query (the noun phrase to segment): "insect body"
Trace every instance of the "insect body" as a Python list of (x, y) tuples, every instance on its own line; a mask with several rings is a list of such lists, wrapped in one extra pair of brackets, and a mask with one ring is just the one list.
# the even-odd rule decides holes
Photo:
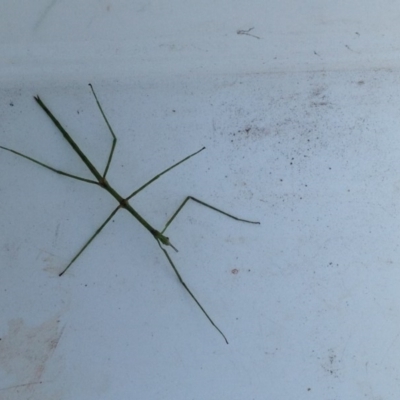
[(78, 180), (97, 185), (109, 192), (117, 201), (118, 205), (62, 271), (58, 276), (62, 276), (71, 266), (81, 254), (121, 208), (125, 209), (135, 218), (150, 232), (165, 255), (169, 263), (173, 269), (180, 282), (210, 322), (223, 337), (227, 344), (227, 338), (213, 321), (183, 280), (175, 265), (165, 247), (170, 247), (177, 251), (168, 238), (164, 233), (168, 227), (189, 200), (192, 200), (202, 205), (225, 215), (238, 221), (255, 224), (260, 223), (239, 218), (225, 212), (191, 196), (187, 197), (178, 208), (161, 231), (155, 229), (130, 205), (129, 200), (153, 182), (169, 171), (191, 158), (205, 149), (205, 147), (186, 157), (155, 176), (143, 185), (126, 197), (121, 196), (107, 181), (106, 176), (110, 166), (116, 145), (117, 139), (104, 113), (91, 84), (89, 84), (90, 87), (99, 109), (112, 136), (112, 144), (104, 172), (101, 174), (55, 117), (52, 113), (38, 96), (33, 97), (37, 103), (48, 116), (94, 176), (95, 180), (83, 178), (54, 168), (19, 152), (6, 147), (0, 146), (0, 148), (17, 155), (59, 174)]

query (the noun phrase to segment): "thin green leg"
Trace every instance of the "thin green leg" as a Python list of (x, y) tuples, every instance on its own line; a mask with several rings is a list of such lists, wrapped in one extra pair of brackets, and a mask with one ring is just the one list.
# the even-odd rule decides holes
[(113, 138), (113, 140), (110, 152), (106, 166), (106, 167), (103, 174), (103, 179), (105, 179), (109, 168), (111, 163), (111, 162), (114, 152), (117, 140), (117, 138), (113, 131), (113, 130), (107, 119), (107, 118), (100, 104), (93, 88), (91, 84), (89, 82), (89, 86), (95, 98), (98, 107), (109, 130)]
[(87, 247), (101, 231), (113, 217), (116, 213), (121, 207), (120, 204), (110, 215), (105, 221), (96, 231), (92, 236), (81, 249), (74, 257), (61, 273), (60, 272), (59, 276), (62, 276), (70, 267), (76, 260)]
[(127, 200), (131, 199), (133, 197), (153, 182), (172, 169), (176, 167), (199, 153), (205, 149), (205, 147), (204, 147), (199, 150), (181, 160), (168, 168), (151, 179), (139, 188), (129, 195), (126, 199)]
[(244, 219), (239, 218), (219, 209), (191, 196), (188, 196), (182, 203), (175, 212), (170, 219), (169, 219), (161, 233), (162, 234), (165, 232), (168, 227), (176, 217), (178, 214), (189, 200), (192, 200), (200, 204), (213, 210), (229, 217), (235, 220), (248, 223), (255, 224), (260, 224), (260, 222), (252, 221)]
[(74, 179), (98, 185), (99, 183), (95, 181), (88, 179), (76, 176), (62, 171), (54, 168), (43, 163), (28, 156), (16, 151), (12, 149), (7, 148), (3, 146), (0, 146), (1, 149), (8, 151), (37, 164), (52, 171), (62, 175), (70, 177)]
[[(252, 221), (236, 217), (204, 202), (189, 195), (182, 203), (171, 217), (166, 224), (164, 228), (161, 232), (162, 235), (168, 227), (190, 199), (202, 205), (220, 213), (238, 221), (255, 224), (260, 224), (260, 222)], [(161, 246), (160, 242), (156, 237), (157, 242), (167, 258), (170, 264), (178, 278), (180, 282), (184, 287), (210, 322), (217, 330), (223, 337), (228, 345), (228, 341), (223, 333), (207, 313), (200, 303), (193, 294), (183, 280), (180, 274), (169, 255), (167, 251)]]
[(183, 280), (180, 274), (169, 255), (166, 249), (163, 248), (159, 240), (157, 239), (156, 239), (159, 246), (164, 253), (166, 257), (174, 271), (180, 282), (198, 306), (209, 321), (222, 336), (227, 344), (229, 344), (227, 339), (223, 332), (220, 329), (214, 322), (191, 291)]

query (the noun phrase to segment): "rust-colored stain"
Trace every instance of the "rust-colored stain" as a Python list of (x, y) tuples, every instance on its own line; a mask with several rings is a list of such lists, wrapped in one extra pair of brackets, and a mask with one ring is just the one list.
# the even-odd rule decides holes
[(60, 327), (60, 321), (58, 315), (46, 321), (40, 325), (32, 327), (25, 324), (22, 318), (10, 320), (8, 323), (9, 327), (7, 334), (0, 339), (0, 369), (4, 371), (8, 382), (12, 382), (11, 384), (0, 386), (0, 398), (6, 400), (33, 399), (39, 399), (48, 398), (41, 384), (45, 384), (45, 378), (46, 366), (58, 345), (64, 329)]

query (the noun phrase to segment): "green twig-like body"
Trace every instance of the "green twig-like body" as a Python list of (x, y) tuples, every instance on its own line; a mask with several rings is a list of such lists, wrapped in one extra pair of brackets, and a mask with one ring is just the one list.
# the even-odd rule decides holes
[(7, 147), (0, 146), (0, 148), (15, 154), (59, 174), (89, 183), (98, 185), (112, 195), (117, 200), (118, 205), (90, 238), (59, 275), (62, 276), (71, 266), (81, 254), (121, 208), (125, 209), (148, 230), (155, 239), (169, 262), (180, 282), (188, 293), (193, 299), (209, 321), (223, 337), (227, 344), (227, 339), (223, 333), (214, 322), (185, 283), (167, 251), (163, 246), (171, 246), (176, 252), (177, 250), (171, 243), (168, 237), (164, 235), (165, 231), (185, 205), (190, 199), (213, 210), (223, 214), (238, 221), (255, 224), (260, 223), (238, 218), (193, 197), (189, 196), (185, 199), (172, 216), (161, 231), (154, 228), (129, 204), (129, 200), (153, 182), (169, 171), (191, 158), (205, 149), (204, 147), (176, 163), (151, 179), (139, 188), (126, 197), (121, 196), (107, 181), (106, 176), (110, 166), (116, 145), (117, 139), (103, 111), (91, 84), (89, 84), (99, 109), (112, 136), (113, 140), (106, 166), (103, 174), (100, 173), (52, 113), (38, 96), (33, 97), (43, 110), (49, 117), (57, 128), (81, 159), (93, 175), (95, 180), (87, 179), (58, 170), (28, 156)]

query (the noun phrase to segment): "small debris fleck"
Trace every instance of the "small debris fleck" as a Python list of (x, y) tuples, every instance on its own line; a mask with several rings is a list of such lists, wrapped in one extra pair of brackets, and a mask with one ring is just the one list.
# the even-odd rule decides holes
[(251, 31), (255, 28), (253, 27), (246, 30), (237, 30), (236, 34), (237, 33), (239, 35), (246, 35), (251, 36), (255, 38), (259, 39), (261, 38), (257, 36), (249, 33)]

